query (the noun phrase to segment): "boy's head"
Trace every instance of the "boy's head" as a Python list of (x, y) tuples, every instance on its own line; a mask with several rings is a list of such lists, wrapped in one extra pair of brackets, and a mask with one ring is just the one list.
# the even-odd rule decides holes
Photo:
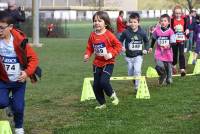
[(137, 30), (139, 25), (140, 19), (140, 17), (138, 13), (134, 12), (130, 14), (129, 19), (129, 25), (133, 30)]
[(160, 23), (161, 27), (167, 27), (170, 23), (170, 16), (168, 14), (164, 14), (162, 15), (161, 15), (160, 19)]
[(125, 13), (121, 10), (120, 12), (119, 10), (119, 16), (123, 16), (124, 14)]
[(0, 37), (1, 39), (6, 37), (6, 36), (10, 35), (10, 30), (12, 30), (13, 26), (13, 20), (11, 16), (10, 16), (8, 12), (4, 11), (0, 11)]

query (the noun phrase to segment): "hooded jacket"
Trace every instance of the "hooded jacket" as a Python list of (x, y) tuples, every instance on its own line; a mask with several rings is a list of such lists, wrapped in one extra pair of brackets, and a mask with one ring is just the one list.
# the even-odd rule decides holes
[[(16, 53), (17, 57), (19, 60), (20, 66), (22, 70), (24, 70), (31, 79), (32, 82), (35, 82), (32, 79), (39, 62), (38, 58), (36, 54), (32, 48), (31, 47), (29, 43), (28, 45), (28, 40), (25, 35), (24, 33), (17, 29), (13, 28), (11, 31), (11, 33), (14, 39), (13, 41), (14, 49)], [(3, 82), (8, 82), (9, 80), (8, 76), (3, 64), (2, 60), (0, 60), (0, 80), (5, 81)]]

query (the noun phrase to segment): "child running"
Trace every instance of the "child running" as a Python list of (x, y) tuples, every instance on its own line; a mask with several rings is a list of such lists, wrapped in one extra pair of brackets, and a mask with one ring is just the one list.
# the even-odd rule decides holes
[[(29, 77), (33, 80), (34, 73), (37, 67), (38, 63), (38, 59), (36, 54), (34, 51), (27, 42), (27, 39), (25, 35), (20, 31), (14, 28), (12, 23), (12, 19), (8, 13), (4, 11), (0, 11), (0, 109), (5, 108), (9, 106), (14, 116), (15, 132), (15, 134), (24, 134), (23, 124), (24, 118), (25, 97), (26, 85), (26, 81), (27, 77)], [(12, 98), (9, 98), (10, 93), (12, 94)]]
[(176, 74), (177, 72), (176, 68), (178, 52), (179, 54), (179, 64), (181, 76), (185, 76), (186, 75), (185, 68), (185, 60), (184, 51), (185, 37), (185, 33), (188, 34), (189, 32), (189, 30), (186, 30), (186, 20), (183, 16), (182, 9), (180, 6), (176, 6), (173, 11), (173, 16), (171, 20), (171, 27), (173, 30), (175, 34), (176, 38), (176, 44), (174, 45), (172, 45), (173, 53), (173, 63), (172, 61), (173, 69), (173, 73)]
[[(129, 26), (122, 34), (120, 38), (120, 41), (123, 42), (125, 41), (125, 49), (123, 46), (123, 51), (125, 51), (126, 55), (125, 59), (128, 65), (128, 76), (141, 76), (141, 70), (143, 59), (143, 51), (146, 55), (148, 48), (149, 50), (149, 43), (147, 35), (144, 31), (139, 25), (140, 25), (140, 17), (138, 13), (132, 13), (129, 17)], [(134, 80), (134, 90), (136, 94), (138, 88), (139, 80)], [(144, 45), (144, 51), (143, 48), (143, 43)]]
[(172, 67), (173, 55), (171, 45), (172, 47), (172, 43), (176, 43), (176, 41), (175, 36), (173, 31), (170, 27), (170, 16), (166, 14), (162, 14), (160, 18), (160, 26), (156, 27), (156, 28), (152, 35), (151, 50), (150, 48), (150, 52), (154, 46), (155, 42), (156, 42), (155, 56), (156, 66), (155, 68), (160, 77), (159, 78), (159, 84), (164, 84), (166, 80), (167, 85), (172, 83)]
[(115, 61), (115, 57), (121, 52), (122, 46), (121, 44), (112, 32), (113, 32), (111, 25), (110, 19), (107, 13), (103, 11), (97, 11), (93, 16), (93, 26), (94, 30), (90, 35), (84, 57), (84, 61), (87, 62), (93, 53), (95, 54), (95, 58), (93, 62), (93, 71), (94, 77), (93, 88), (96, 98), (100, 105), (95, 107), (95, 109), (101, 109), (106, 108), (106, 102), (105, 98), (104, 93), (111, 98), (113, 105), (118, 105), (119, 101), (117, 96), (110, 83), (110, 78), (112, 74), (114, 66)]

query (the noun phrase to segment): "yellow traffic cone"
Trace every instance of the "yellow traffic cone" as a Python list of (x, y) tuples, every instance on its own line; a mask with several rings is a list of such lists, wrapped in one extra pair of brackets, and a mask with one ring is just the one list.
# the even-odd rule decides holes
[(146, 74), (146, 77), (152, 78), (155, 77), (159, 77), (159, 76), (156, 70), (152, 67), (148, 67)]
[(138, 90), (136, 96), (137, 99), (150, 99), (150, 95), (146, 81), (145, 77), (141, 77), (138, 87)]
[(188, 64), (192, 64), (193, 60), (193, 52), (191, 50), (189, 53)]
[(199, 74), (200, 74), (200, 59), (197, 59), (193, 72), (194, 75)]
[(12, 131), (10, 125), (8, 121), (0, 121), (0, 134), (12, 134)]
[(91, 85), (90, 80), (89, 78), (84, 78), (84, 81), (82, 90), (81, 101), (83, 101), (87, 100), (94, 99), (96, 98), (94, 94), (93, 89)]

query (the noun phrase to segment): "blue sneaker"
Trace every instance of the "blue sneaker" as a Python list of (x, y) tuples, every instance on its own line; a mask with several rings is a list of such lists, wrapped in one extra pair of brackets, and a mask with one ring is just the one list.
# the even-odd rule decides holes
[(192, 63), (194, 66), (196, 64), (196, 60), (193, 60)]

